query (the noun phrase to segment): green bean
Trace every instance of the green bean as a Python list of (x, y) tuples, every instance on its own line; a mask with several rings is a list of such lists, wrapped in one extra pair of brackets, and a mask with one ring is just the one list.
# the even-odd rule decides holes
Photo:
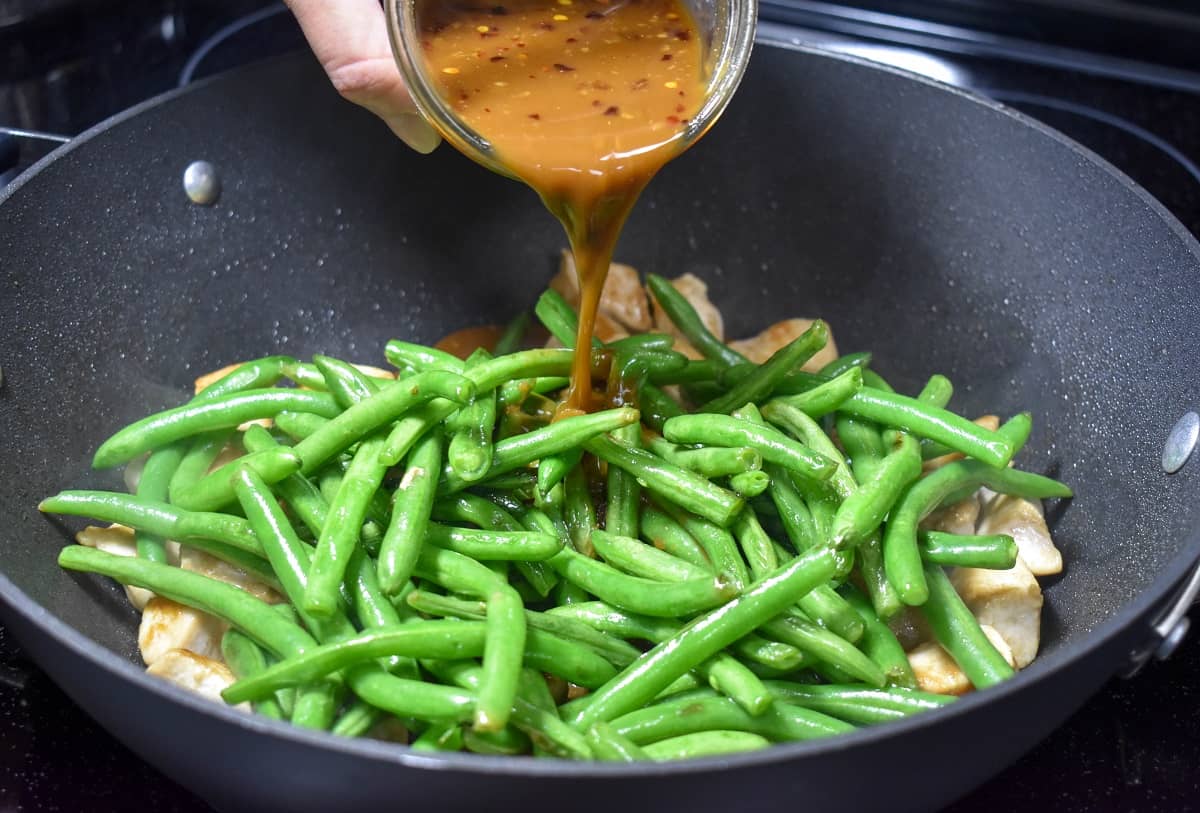
[(835, 561), (832, 550), (815, 549), (797, 557), (717, 609), (698, 618), (670, 639), (659, 644), (624, 670), (611, 682), (597, 691), (591, 703), (570, 722), (577, 728), (585, 728), (599, 720), (609, 720), (628, 712), (647, 702), (677, 678), (741, 637), (781, 613), (815, 587), (828, 581), (834, 573)]
[[(170, 480), (184, 457), (184, 445), (182, 441), (161, 448), (151, 453), (144, 463), (136, 489), (136, 494), (139, 498), (156, 501), (165, 501), (168, 497)], [(167, 560), (164, 538), (146, 531), (139, 530), (134, 533), (138, 557), (162, 563)]]
[(297, 441), (307, 438), (329, 423), (329, 419), (310, 413), (286, 411), (281, 412), (274, 417), (274, 425), (287, 436)]
[(851, 367), (831, 380), (806, 391), (788, 396), (784, 396), (780, 399), (813, 418), (819, 418), (838, 410), (844, 402), (861, 390), (863, 385), (862, 381), (863, 371), (860, 367)]
[[(230, 629), (225, 632), (221, 640), (222, 657), (236, 678), (240, 679), (253, 677), (267, 668), (266, 656), (255, 642), (236, 629)], [(280, 720), (287, 719), (277, 698), (273, 696), (265, 696), (252, 704), (255, 712), (272, 719)]]
[(758, 470), (762, 468), (762, 456), (755, 450), (750, 448), (706, 447), (692, 448), (673, 443), (661, 437), (654, 437), (647, 442), (647, 448), (670, 463), (709, 478), (735, 475)]
[(431, 431), (420, 439), (409, 454), (407, 470), (395, 492), (391, 519), (380, 547), (378, 566), (379, 581), (387, 595), (396, 595), (410, 579), (427, 531), (442, 465), (443, 442), (439, 432)]
[(685, 509), (708, 519), (723, 527), (728, 525), (745, 504), (742, 498), (694, 473), (667, 463), (650, 452), (622, 445), (607, 437), (592, 437), (584, 442), (584, 449), (612, 466), (616, 466), (635, 476), (648, 491)]
[(752, 471), (738, 474), (731, 477), (729, 483), (731, 490), (748, 500), (765, 493), (770, 484), (770, 476), (764, 471)]
[(383, 385), (379, 380), (370, 378), (348, 363), (338, 359), (322, 355), (314, 355), (313, 362), (325, 380), (327, 389), (343, 409), (367, 398), (379, 391)]
[[(439, 499), (434, 505), (433, 517), (439, 520), (473, 523), (483, 529), (514, 532), (529, 531), (556, 538), (561, 541), (555, 550), (568, 540), (567, 534), (542, 514), (538, 519), (546, 519), (547, 526), (539, 522), (527, 523), (523, 520), (533, 509), (527, 509), (519, 500), (503, 492), (492, 492), (491, 499), (472, 494), (460, 493)], [(513, 563), (537, 593), (539, 598), (546, 598), (557, 579), (544, 561), (526, 561), (518, 560)], [(522, 520), (518, 520), (509, 512), (508, 507), (521, 512)]]
[(894, 505), (900, 494), (921, 475), (921, 463), (919, 445), (915, 439), (902, 433), (896, 440), (896, 448), (877, 465), (870, 479), (843, 501), (834, 518), (830, 532), (832, 544), (839, 547), (855, 545), (877, 529)]
[(1008, 468), (994, 468), (979, 461), (963, 460), (945, 465), (916, 481), (904, 492), (890, 514), (883, 542), (884, 559), (888, 577), (906, 604), (922, 605), (928, 596), (917, 540), (917, 524), (936, 508), (950, 494), (983, 485), (997, 492), (1030, 499), (1073, 496), (1070, 488), (1049, 478)]
[(400, 369), (411, 369), (417, 372), (432, 370), (458, 373), (463, 371), (465, 365), (462, 360), (447, 352), (431, 347), (394, 339), (387, 342), (385, 346), (385, 356), (390, 363)]
[(495, 755), (518, 755), (528, 753), (531, 749), (531, 739), (518, 729), (511, 725), (496, 732), (479, 732), (469, 729), (463, 731), (463, 742), (465, 749), (473, 753)]
[(43, 512), (88, 517), (112, 523), (117, 523), (167, 539), (185, 542), (201, 539), (216, 540), (239, 550), (262, 556), (263, 550), (248, 523), (242, 518), (225, 514), (186, 511), (162, 502), (155, 502), (116, 492), (74, 490), (62, 492), (41, 502), (38, 509)]
[(610, 724), (615, 731), (638, 745), (646, 745), (667, 739), (714, 730), (733, 730), (756, 734), (775, 742), (799, 741), (829, 736), (854, 730), (854, 726), (830, 715), (789, 702), (781, 691), (780, 697), (784, 702), (774, 704), (762, 715), (752, 716), (726, 698), (713, 696), (702, 690), (682, 697), (669, 699), (617, 717)]
[(192, 439), (189, 447), (170, 478), (167, 495), (174, 494), (198, 481), (205, 475), (234, 434), (234, 430), (225, 429), (200, 434)]
[(864, 538), (855, 549), (860, 574), (875, 613), (879, 619), (890, 619), (902, 610), (904, 606), (899, 594), (888, 578), (884, 558), (881, 534), (877, 530)]
[(728, 416), (704, 414), (682, 416), (670, 419), (664, 426), (663, 433), (668, 440), (683, 443), (703, 443), (722, 446), (748, 446), (759, 451), (765, 461), (776, 463), (800, 475), (819, 480), (828, 479), (836, 469), (835, 463), (792, 440), (777, 430)]
[(709, 730), (658, 741), (645, 746), (643, 750), (649, 758), (655, 761), (672, 761), (707, 757), (759, 750), (769, 747), (770, 741), (759, 735), (745, 732), (722, 730)]
[(753, 509), (748, 505), (734, 522), (733, 531), (751, 574), (755, 580), (762, 578), (777, 568), (779, 563), (770, 538), (759, 522)]
[(664, 503), (662, 507), (699, 543), (712, 567), (719, 575), (728, 580), (735, 589), (742, 590), (750, 580), (750, 575), (745, 562), (742, 558), (733, 535), (728, 531), (714, 523), (671, 505)]
[(1005, 570), (1012, 568), (1017, 561), (1019, 550), (1013, 537), (1005, 534), (995, 535), (960, 535), (935, 531), (919, 531), (918, 542), (922, 558), (928, 563), (937, 565)]
[(705, 326), (695, 310), (687, 300), (666, 278), (653, 274), (646, 274), (646, 285), (658, 305), (694, 348), (706, 357), (727, 366), (746, 362), (745, 357), (727, 346), (713, 335)]
[(550, 558), (562, 549), (561, 540), (555, 535), (529, 531), (502, 531), (465, 528), (430, 524), (425, 535), (425, 542), (469, 556), (478, 561), (542, 561)]
[(183, 510), (200, 511), (212, 511), (226, 506), (235, 501), (232, 480), (234, 473), (241, 468), (250, 468), (271, 485), (299, 471), (302, 459), (290, 448), (279, 446), (239, 457), (214, 471), (191, 486), (172, 496), (174, 503)]
[(682, 406), (673, 398), (657, 386), (645, 383), (638, 392), (638, 405), (642, 415), (642, 422), (660, 432), (665, 422), (671, 418), (686, 414)]
[[(456, 474), (467, 482), (476, 482), (487, 474), (491, 466), (493, 451), (492, 438), (496, 423), (497, 410), (495, 389), (477, 393), (474, 400), (447, 418), (445, 426), (449, 439), (446, 455), (447, 461)], [(466, 363), (468, 369), (490, 358), (488, 352), (480, 350), (473, 354)]]
[(369, 502), (382, 483), (386, 468), (379, 460), (379, 453), (385, 440), (383, 435), (375, 435), (362, 442), (329, 509), (329, 514), (315, 549), (303, 601), (304, 608), (314, 616), (328, 618), (336, 609), (338, 590), (344, 579), (350, 558), (357, 545)]
[(857, 352), (843, 355), (826, 364), (817, 374), (831, 379), (841, 375), (852, 369), (864, 369), (869, 367), (872, 359), (872, 354), (868, 352)]
[(761, 411), (763, 418), (806, 445), (811, 451), (834, 463), (834, 469), (826, 481), (840, 499), (846, 500), (858, 487), (849, 467), (841, 453), (813, 418), (780, 398), (764, 405)]
[[(544, 631), (586, 646), (616, 666), (624, 666), (633, 661), (641, 652), (619, 638), (608, 635), (581, 621), (565, 616), (558, 616), (526, 609), (525, 615), (528, 628)], [(417, 590), (408, 594), (406, 600), (414, 609), (429, 615), (449, 615), (460, 618), (486, 619), (486, 603), (467, 601)]]
[[(304, 462), (302, 472), (308, 474), (317, 470), (331, 458), (376, 430), (393, 421), (412, 408), (435, 397), (441, 397), (461, 404), (469, 402), (476, 394), (476, 387), (471, 381), (453, 373), (438, 371), (423, 372), (389, 384), (374, 395), (348, 408), (316, 432), (298, 443), (294, 448)], [(378, 458), (383, 445), (382, 440), (375, 454)]]
[(350, 706), (336, 721), (330, 731), (335, 736), (351, 738), (363, 736), (377, 723), (385, 716), (382, 711), (360, 699), (356, 699)]
[(284, 410), (312, 412), (325, 417), (333, 417), (340, 412), (334, 399), (327, 394), (288, 389), (259, 389), (244, 391), (163, 411), (142, 419), (121, 429), (102, 444), (93, 457), (93, 468), (108, 468), (128, 461), (142, 453), (200, 433), (237, 426), (247, 421), (272, 417)]
[[(611, 533), (636, 538), (639, 534), (639, 520), (641, 496), (641, 488), (635, 475), (617, 466), (609, 466), (606, 475), (606, 500), (605, 529)], [(616, 441), (630, 448), (641, 448), (641, 424), (632, 424), (614, 431), (611, 436)]]
[(396, 655), (417, 658), (460, 659), (479, 656), (483, 652), (486, 634), (486, 622), (449, 620), (418, 621), (392, 629), (373, 630), (329, 644), (314, 647), (301, 654), (282, 660), (256, 675), (237, 681), (222, 692), (223, 699), (232, 704), (261, 698), (279, 689), (320, 680), (334, 673), (371, 659)]
[(768, 397), (782, 378), (795, 369), (800, 367), (827, 344), (829, 333), (827, 323), (816, 319), (804, 333), (778, 350), (765, 362), (720, 396), (703, 405), (699, 411), (705, 413), (727, 413), (747, 403), (756, 403)]
[(435, 398), (430, 401), (414, 408), (394, 423), (381, 454), (381, 462), (388, 466), (397, 465), (410, 451), (420, 438), (437, 428), (441, 421), (458, 409), (458, 405), (451, 401), (440, 398)]
[(770, 620), (761, 627), (763, 633), (809, 654), (827, 664), (837, 667), (853, 677), (871, 685), (883, 687), (887, 678), (878, 666), (849, 642), (833, 633), (795, 615), (784, 615)]
[(767, 685), (779, 700), (784, 703), (810, 709), (852, 723), (871, 725), (904, 718), (916, 714), (941, 708), (954, 702), (954, 696), (941, 695), (901, 688), (877, 689), (853, 685), (806, 685), (780, 681), (768, 681)]
[[(594, 413), (564, 418), (548, 426), (496, 442), (494, 449), (492, 465), (488, 473), (488, 479), (523, 467), (548, 455), (558, 454), (585, 444), (589, 439), (631, 424), (636, 424), (639, 419), (638, 411), (631, 408), (617, 408)], [(469, 485), (452, 470), (446, 469), (443, 483), (439, 492), (446, 494), (461, 490)]]
[(1028, 412), (1023, 412), (1015, 415), (997, 429), (996, 433), (1009, 441), (1014, 450), (1014, 455), (1024, 447), (1031, 433), (1033, 426), (1032, 415)]
[(474, 713), (474, 725), (477, 730), (488, 731), (500, 730), (507, 724), (517, 690), (527, 631), (522, 603), (518, 594), (499, 576), (480, 563), (455, 552), (426, 545), (421, 551), (415, 570), (418, 576), (429, 579), (454, 591), (474, 595), (485, 600), (488, 606), (482, 677), (477, 706)]
[(657, 548), (673, 556), (710, 571), (713, 567), (704, 550), (682, 526), (664, 512), (650, 505), (643, 508), (640, 522), (642, 536)]
[[(676, 371), (650, 374), (650, 381), (656, 385), (675, 385), (717, 381), (720, 371), (730, 369), (711, 360), (706, 359), (702, 360), (689, 360), (685, 366)], [(747, 375), (752, 364), (743, 361), (739, 366), (747, 367)]]
[(522, 343), (531, 323), (530, 313), (523, 311), (507, 324), (504, 330), (490, 351), (494, 356), (505, 355), (517, 351)]
[(869, 480), (886, 453), (878, 426), (872, 422), (850, 416), (842, 412), (837, 412), (834, 422), (838, 437), (849, 458), (851, 467), (856, 478), (860, 483)]
[[(575, 348), (578, 318), (573, 307), (555, 289), (546, 289), (535, 304), (535, 314), (546, 329), (566, 348)], [(594, 346), (600, 346), (600, 341), (593, 335), (592, 342)]]
[(984, 633), (978, 621), (955, 590), (941, 566), (930, 564), (925, 566), (925, 579), (929, 586), (929, 597), (920, 609), (939, 644), (948, 652), (977, 690), (982, 690), (1010, 678), (1014, 673), (1013, 669)]
[(276, 355), (252, 360), (239, 364), (219, 379), (207, 385), (193, 398), (193, 402), (200, 402), (210, 400), (246, 390), (270, 387), (286, 375), (287, 369), (297, 361), (290, 356)]
[(771, 464), (766, 470), (770, 479), (768, 493), (777, 512), (786, 534), (794, 549), (799, 553), (825, 541), (815, 523), (804, 499), (797, 489), (791, 478), (783, 468)]
[(922, 403), (939, 408), (945, 408), (953, 396), (953, 384), (948, 378), (940, 374), (934, 374), (928, 381), (916, 399)]
[(875, 611), (870, 601), (850, 585), (844, 585), (842, 594), (864, 621), (864, 633), (858, 644), (862, 650), (883, 672), (888, 686), (915, 689), (918, 684), (904, 649), (890, 628)]
[(540, 495), (545, 498), (555, 486), (562, 482), (570, 471), (580, 464), (583, 452), (582, 448), (576, 448), (559, 454), (545, 456), (538, 462), (537, 487)]
[(578, 467), (569, 472), (564, 483), (564, 518), (572, 545), (578, 552), (589, 555), (593, 552), (591, 538), (593, 532), (597, 526), (595, 513), (590, 494), (586, 475), (582, 468)]
[(549, 561), (562, 577), (596, 596), (617, 606), (634, 612), (657, 617), (672, 618), (691, 614), (720, 605), (736, 593), (733, 587), (721, 579), (710, 576), (672, 584), (665, 584), (627, 575), (601, 562), (595, 561), (572, 550), (564, 549)]
[(610, 565), (629, 574), (657, 581), (674, 582), (711, 577), (711, 571), (675, 557), (637, 539), (597, 529), (591, 537), (598, 555)]
[(585, 735), (588, 743), (596, 759), (603, 761), (628, 763), (648, 760), (649, 756), (639, 747), (625, 737), (617, 733), (609, 724), (601, 722), (595, 724), (589, 728)]
[(1005, 467), (1015, 451), (1010, 440), (953, 413), (915, 399), (869, 387), (865, 387), (841, 405), (841, 411), (940, 442), (953, 449), (995, 467)]
[(411, 750), (421, 752), (446, 752), (459, 751), (463, 746), (463, 730), (456, 723), (435, 721), (415, 740), (411, 744)]
[(68, 570), (89, 572), (108, 576), (123, 584), (140, 587), (177, 602), (224, 619), (279, 657), (290, 657), (315, 647), (315, 642), (305, 631), (276, 612), (269, 605), (237, 587), (181, 568), (134, 558), (124, 557), (77, 545), (63, 547), (59, 555), (59, 565)]

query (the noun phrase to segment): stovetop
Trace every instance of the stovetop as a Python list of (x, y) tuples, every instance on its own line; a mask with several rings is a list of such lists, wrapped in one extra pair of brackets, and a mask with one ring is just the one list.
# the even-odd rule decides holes
[[(817, 44), (877, 59), (990, 95), (1050, 124), (1099, 153), (1143, 185), (1199, 237), (1200, 226), (1200, 74), (1099, 57), (1092, 61), (1086, 52), (1039, 48), (1006, 50), (992, 38), (980, 38), (981, 46), (896, 34), (894, 27), (824, 25), (814, 3), (780, 0), (775, 18), (790, 25), (763, 24), (764, 38)], [(1057, 732), (995, 778), (947, 810), (956, 813), (1056, 808), (1061, 813), (1113, 810), (1135, 812), (1200, 810), (1200, 635), (1192, 635), (1168, 662), (1153, 662), (1132, 680), (1113, 679)], [(22, 656), (19, 646), (0, 628), (0, 811), (101, 810), (153, 810), (163, 813), (196, 813), (209, 809), (200, 799), (168, 780), (107, 735)], [(144, 46), (151, 66), (140, 73), (137, 84), (108, 87), (111, 110), (71, 108), (69, 95), (41, 121), (3, 119), (12, 91), (0, 82), (0, 124), (36, 125), (73, 133), (121, 107), (177, 84), (181, 73), (205, 74), (301, 46), (297, 30), (287, 14), (262, 11), (256, 21), (205, 49), (203, 60), (188, 62), (209, 35), (263, 4), (249, 0), (210, 4), (197, 21), (190, 3), (154, 3), (156, 13), (192, 13), (190, 28), (164, 47)], [(22, 166), (46, 151), (46, 146), (23, 143)], [(113, 70), (97, 70), (88, 82), (111, 81)], [(801, 16), (788, 4), (807, 7)]]

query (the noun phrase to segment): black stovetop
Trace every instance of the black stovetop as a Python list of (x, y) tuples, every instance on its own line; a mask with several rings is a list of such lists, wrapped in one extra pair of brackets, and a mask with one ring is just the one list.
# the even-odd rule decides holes
[[(1123, 65), (1101, 59), (1095, 65), (1060, 51), (1001, 54), (995, 49), (923, 42), (919, 62), (887, 32), (858, 26), (850, 36), (835, 27), (822, 30), (819, 17), (802, 18), (803, 29), (769, 29), (767, 33), (875, 55), (990, 94), (1041, 119), (1095, 150), (1144, 185), (1197, 236), (1200, 232), (1200, 75), (1165, 71), (1157, 82), (1154, 70), (1126, 72)], [(1048, 740), (949, 810), (957, 813), (1056, 808), (1061, 813), (1115, 810), (1132, 812), (1200, 810), (1200, 636), (1193, 635), (1167, 663), (1152, 663), (1133, 680), (1113, 679)], [(192, 813), (209, 809), (200, 799), (168, 780), (117, 743), (67, 699), (37, 668), (24, 659), (17, 644), (0, 628), (0, 811), (99, 810), (153, 810), (159, 813)], [(214, 48), (197, 75), (297, 46), (299, 38), (288, 16), (279, 13)], [(125, 104), (173, 86), (187, 59), (180, 42), (175, 51), (156, 49), (156, 71), (141, 77), (136, 89), (122, 86), (109, 95)], [(76, 116), (58, 109), (53, 128), (78, 130), (96, 118), (92, 108)], [(202, 18), (193, 31), (216, 31), (222, 21)], [(256, 5), (241, 1), (218, 4), (224, 11)]]

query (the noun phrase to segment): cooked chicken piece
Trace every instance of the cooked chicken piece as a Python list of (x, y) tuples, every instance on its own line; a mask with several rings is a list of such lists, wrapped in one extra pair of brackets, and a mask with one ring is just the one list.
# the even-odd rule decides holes
[[(649, 302), (637, 271), (628, 265), (611, 263), (601, 296), (598, 312), (605, 317), (606, 327), (622, 330), (626, 334), (648, 332), (653, 324), (650, 313)], [(577, 309), (580, 301), (579, 283), (571, 251), (563, 250), (558, 274), (551, 281), (549, 286), (562, 295), (567, 302)]]
[(374, 724), (365, 734), (368, 738), (405, 744), (409, 742), (409, 732), (401, 720), (388, 714)]
[(201, 551), (183, 546), (180, 559), (180, 567), (235, 586), (268, 603), (279, 603), (283, 598), (271, 587), (263, 583), (256, 577), (237, 567)]
[[(699, 278), (689, 273), (670, 281), (672, 285), (684, 296), (697, 312), (703, 324), (717, 339), (724, 341), (724, 324), (720, 311), (709, 299), (707, 293), (707, 285)], [(701, 359), (701, 355), (686, 339), (650, 294), (654, 317), (654, 330), (676, 337), (675, 349), (693, 359)]]
[[(88, 526), (76, 535), (76, 541), (80, 544), (119, 556), (136, 557), (137, 553), (134, 531), (128, 527), (114, 524), (107, 527)], [(133, 606), (140, 611), (156, 594), (139, 587), (125, 586), (125, 592)], [(166, 546), (169, 562), (178, 563), (179, 547), (177, 543), (167, 541)]]
[[(926, 460), (923, 464), (923, 472), (928, 472), (938, 468), (950, 462), (963, 459), (964, 455), (957, 452)], [(998, 416), (992, 415), (985, 415), (973, 420), (976, 424), (987, 429), (994, 431), (999, 428), (1000, 422)]]
[[(927, 692), (950, 695), (962, 695), (973, 688), (969, 680), (955, 661), (941, 645), (934, 641), (930, 641), (919, 646), (908, 653), (908, 659), (916, 677), (919, 689)], [(1014, 665), (1013, 655), (1003, 638), (992, 628), (984, 624), (981, 629), (1009, 664)]]
[[(814, 320), (801, 318), (793, 318), (773, 324), (755, 337), (728, 342), (729, 346), (755, 363), (760, 364), (766, 361), (777, 351), (804, 333), (812, 324)], [(839, 356), (838, 350), (831, 334), (828, 343), (801, 368), (806, 371), (815, 373)]]
[[(147, 673), (163, 678), (185, 689), (224, 704), (221, 692), (236, 681), (234, 675), (224, 663), (181, 649), (169, 650), (154, 664), (147, 669)], [(251, 708), (248, 703), (242, 703), (233, 707), (241, 711), (249, 712)]]
[(183, 650), (206, 658), (221, 659), (220, 641), (227, 627), (226, 623), (210, 615), (162, 597), (155, 597), (146, 604), (139, 629), (138, 641), (143, 661), (151, 667), (172, 651)]
[(1035, 576), (1044, 576), (1060, 573), (1063, 568), (1063, 557), (1053, 542), (1039, 504), (1028, 500), (1004, 495), (998, 495), (984, 504), (978, 527), (978, 533), (982, 535), (1005, 534), (1011, 535), (1018, 545), (1020, 558)]
[(980, 504), (976, 493), (969, 497), (958, 502), (942, 507), (932, 513), (921, 522), (920, 527), (924, 530), (933, 530), (962, 535), (975, 535), (976, 522), (980, 512)]
[(950, 580), (966, 605), (981, 623), (993, 627), (1007, 643), (1013, 654), (1015, 666), (1022, 668), (1030, 663), (1037, 654), (1040, 638), (1040, 615), (1043, 602), (1042, 592), (1035, 577), (1021, 560), (1008, 570), (994, 570), (970, 568), (953, 568), (948, 573)]

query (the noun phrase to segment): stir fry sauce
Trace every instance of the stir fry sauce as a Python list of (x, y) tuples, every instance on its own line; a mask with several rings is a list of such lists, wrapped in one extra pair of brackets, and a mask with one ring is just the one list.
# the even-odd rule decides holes
[(454, 0), (423, 0), (417, 9), (424, 53), (439, 92), (462, 120), (491, 143), (508, 172), (531, 186), (566, 229), (581, 284), (580, 318), (569, 408), (587, 411), (592, 399), (588, 354), (601, 292), (619, 233), (638, 196), (657, 171), (684, 148), (686, 127), (704, 101), (701, 39), (689, 11), (677, 0), (515, 0), (498, 5), (476, 5)]

